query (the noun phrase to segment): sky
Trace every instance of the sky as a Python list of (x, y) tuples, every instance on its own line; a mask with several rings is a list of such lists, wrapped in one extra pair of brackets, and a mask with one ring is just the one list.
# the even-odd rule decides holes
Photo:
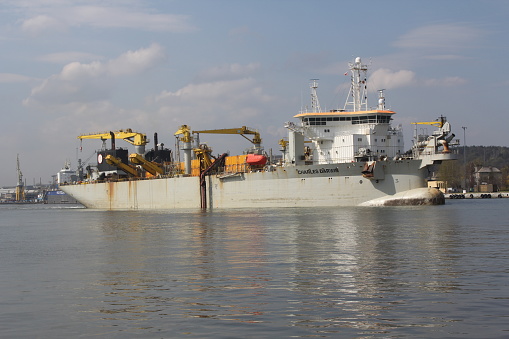
[[(310, 104), (310, 79), (319, 79), (318, 97), (323, 110), (343, 108), (349, 87), (348, 63), (359, 57), (370, 66), (368, 85), (371, 91), (368, 106), (376, 106), (376, 90), (384, 88), (387, 108), (396, 111), (393, 123), (404, 127), (406, 149), (410, 148), (414, 122), (432, 121), (442, 115), (447, 117), (458, 139), (470, 146), (509, 146), (509, 24), (509, 1), (502, 0), (354, 1), (324, 0), (153, 0), (1, 0), (0, 5), (0, 83), (1, 120), (0, 147), (3, 156), (0, 165), (0, 186), (15, 186), (17, 181), (16, 160), (18, 154), (25, 184), (48, 183), (68, 160), (75, 169), (78, 158), (95, 163), (94, 151), (101, 147), (101, 140), (78, 140), (77, 135), (129, 129), (146, 134), (152, 143), (155, 132), (160, 142), (173, 149), (175, 145), (175, 133), (183, 123), (197, 130), (247, 126), (260, 132), (265, 149), (279, 154), (278, 140), (286, 136), (285, 121), (298, 122), (293, 116)], [(251, 145), (238, 135), (202, 135), (201, 139), (218, 155), (228, 151), (235, 155)], [(128, 143), (119, 140), (116, 145), (133, 149)]]

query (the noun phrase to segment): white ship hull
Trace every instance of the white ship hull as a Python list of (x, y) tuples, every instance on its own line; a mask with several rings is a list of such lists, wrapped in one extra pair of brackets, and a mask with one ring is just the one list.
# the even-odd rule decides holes
[[(374, 177), (369, 179), (362, 176), (363, 163), (350, 163), (323, 165), (279, 167), (272, 171), (251, 172), (217, 176), (217, 175), (206, 176), (206, 208), (295, 207), (324, 206), (354, 206), (368, 203), (376, 199), (390, 199), (406, 192), (412, 191), (419, 192), (410, 199), (404, 197), (390, 204), (433, 204), (442, 203), (443, 197), (439, 191), (426, 189), (427, 168), (420, 169), (421, 160), (378, 161)], [(137, 210), (160, 209), (201, 208), (200, 177), (175, 177), (153, 179), (67, 185), (60, 187), (63, 191), (72, 196), (88, 208), (117, 210), (133, 209)]]

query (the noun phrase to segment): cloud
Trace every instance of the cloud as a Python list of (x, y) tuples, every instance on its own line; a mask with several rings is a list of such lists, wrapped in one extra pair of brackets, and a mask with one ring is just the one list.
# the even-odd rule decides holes
[(44, 55), (37, 58), (40, 61), (58, 64), (67, 63), (75, 61), (82, 61), (80, 62), (86, 61), (99, 60), (103, 58), (98, 55), (90, 53), (79, 52), (75, 51), (69, 51), (65, 52), (53, 53)]
[(139, 74), (159, 64), (164, 60), (165, 56), (163, 49), (160, 45), (154, 44), (149, 47), (127, 52), (114, 59), (104, 62), (96, 61), (89, 63), (72, 62), (64, 66), (59, 74), (53, 75), (46, 79), (38, 86), (32, 89), (30, 96), (24, 102), (25, 105), (61, 105), (73, 102), (85, 102), (105, 100), (109, 98), (115, 86), (115, 82), (119, 80), (120, 77)]
[(402, 70), (394, 72), (388, 69), (382, 68), (377, 70), (372, 73), (368, 80), (369, 88), (374, 91), (381, 89), (392, 89), (406, 86), (411, 84), (415, 82), (415, 73), (411, 71), (407, 70)]
[(437, 54), (435, 55), (423, 56), (424, 59), (442, 61), (451, 61), (462, 60), (466, 59), (466, 57), (461, 55), (449, 54)]
[(81, 5), (77, 2), (47, 1), (34, 1), (27, 3), (21, 1), (9, 3), (11, 7), (18, 8), (20, 12), (25, 14), (27, 18), (21, 19), (21, 27), (23, 31), (32, 34), (41, 34), (48, 31), (63, 31), (71, 27), (81, 27), (85, 26), (103, 28), (124, 28), (148, 31), (171, 32), (189, 32), (198, 29), (190, 21), (189, 16), (185, 15), (158, 13), (151, 9), (144, 6), (143, 2), (139, 1), (119, 2), (111, 2), (107, 3), (96, 1), (87, 1), (85, 5)]
[(450, 87), (463, 85), (467, 83), (467, 80), (463, 78), (459, 77), (445, 77), (447, 78), (437, 79), (428, 79), (423, 81), (426, 86), (433, 87)]
[(466, 25), (458, 24), (438, 24), (417, 28), (401, 36), (394, 42), (394, 46), (406, 49), (419, 49), (440, 50), (442, 54), (445, 51), (456, 51), (454, 50), (469, 48), (483, 36), (484, 32), (478, 29)]
[(431, 87), (447, 87), (463, 85), (467, 83), (466, 79), (459, 77), (447, 77), (439, 79), (426, 79), (418, 78), (414, 72), (407, 70), (402, 70), (394, 72), (388, 69), (383, 68), (374, 71), (368, 81), (368, 88), (372, 91), (380, 89), (392, 89), (399, 88), (411, 85)]
[(142, 72), (150, 68), (154, 65), (165, 59), (165, 55), (163, 47), (158, 44), (152, 44), (150, 47), (133, 51), (129, 51), (123, 54), (116, 59), (108, 62), (106, 67), (109, 75), (116, 76), (138, 73)]
[(233, 79), (248, 76), (252, 74), (256, 71), (260, 69), (260, 63), (250, 63), (246, 65), (235, 63), (215, 67), (208, 69), (200, 73), (197, 77), (197, 81), (203, 82), (204, 81), (209, 81), (220, 80)]
[(196, 123), (202, 126), (213, 123), (223, 125), (226, 121), (230, 124), (241, 123), (245, 124), (246, 120), (259, 116), (266, 111), (266, 107), (275, 99), (265, 93), (254, 78), (242, 78), (233, 80), (223, 80), (219, 81), (190, 84), (174, 92), (167, 91), (163, 91), (153, 99), (154, 104), (159, 105), (159, 112), (164, 115), (171, 118), (174, 122), (191, 124)]
[(32, 81), (35, 79), (33, 78), (23, 75), (8, 73), (0, 73), (0, 83), (22, 83)]
[(32, 35), (39, 35), (44, 32), (51, 31), (60, 31), (64, 30), (67, 26), (65, 23), (53, 17), (46, 15), (38, 15), (33, 17), (32, 17), (23, 21), (21, 27), (23, 31)]

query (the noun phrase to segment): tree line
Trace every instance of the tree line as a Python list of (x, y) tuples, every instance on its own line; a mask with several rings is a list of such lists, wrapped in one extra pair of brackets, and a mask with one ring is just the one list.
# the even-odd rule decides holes
[(481, 167), (489, 167), (496, 168), (501, 171), (501, 175), (497, 175), (489, 178), (500, 190), (509, 190), (509, 147), (499, 146), (468, 146), (464, 147), (460, 146), (454, 149), (458, 153), (457, 161), (449, 161), (443, 162), (438, 171), (438, 180), (447, 181), (447, 186), (451, 188), (463, 189), (468, 188), (473, 188), (476, 184), (474, 173)]

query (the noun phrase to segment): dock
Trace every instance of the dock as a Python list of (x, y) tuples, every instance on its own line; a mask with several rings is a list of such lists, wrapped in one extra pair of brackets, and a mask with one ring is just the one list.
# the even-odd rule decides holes
[(509, 193), (505, 192), (496, 192), (486, 193), (476, 192), (472, 192), (470, 193), (449, 193), (445, 194), (445, 198), (448, 199), (481, 199), (502, 198), (509, 198)]

